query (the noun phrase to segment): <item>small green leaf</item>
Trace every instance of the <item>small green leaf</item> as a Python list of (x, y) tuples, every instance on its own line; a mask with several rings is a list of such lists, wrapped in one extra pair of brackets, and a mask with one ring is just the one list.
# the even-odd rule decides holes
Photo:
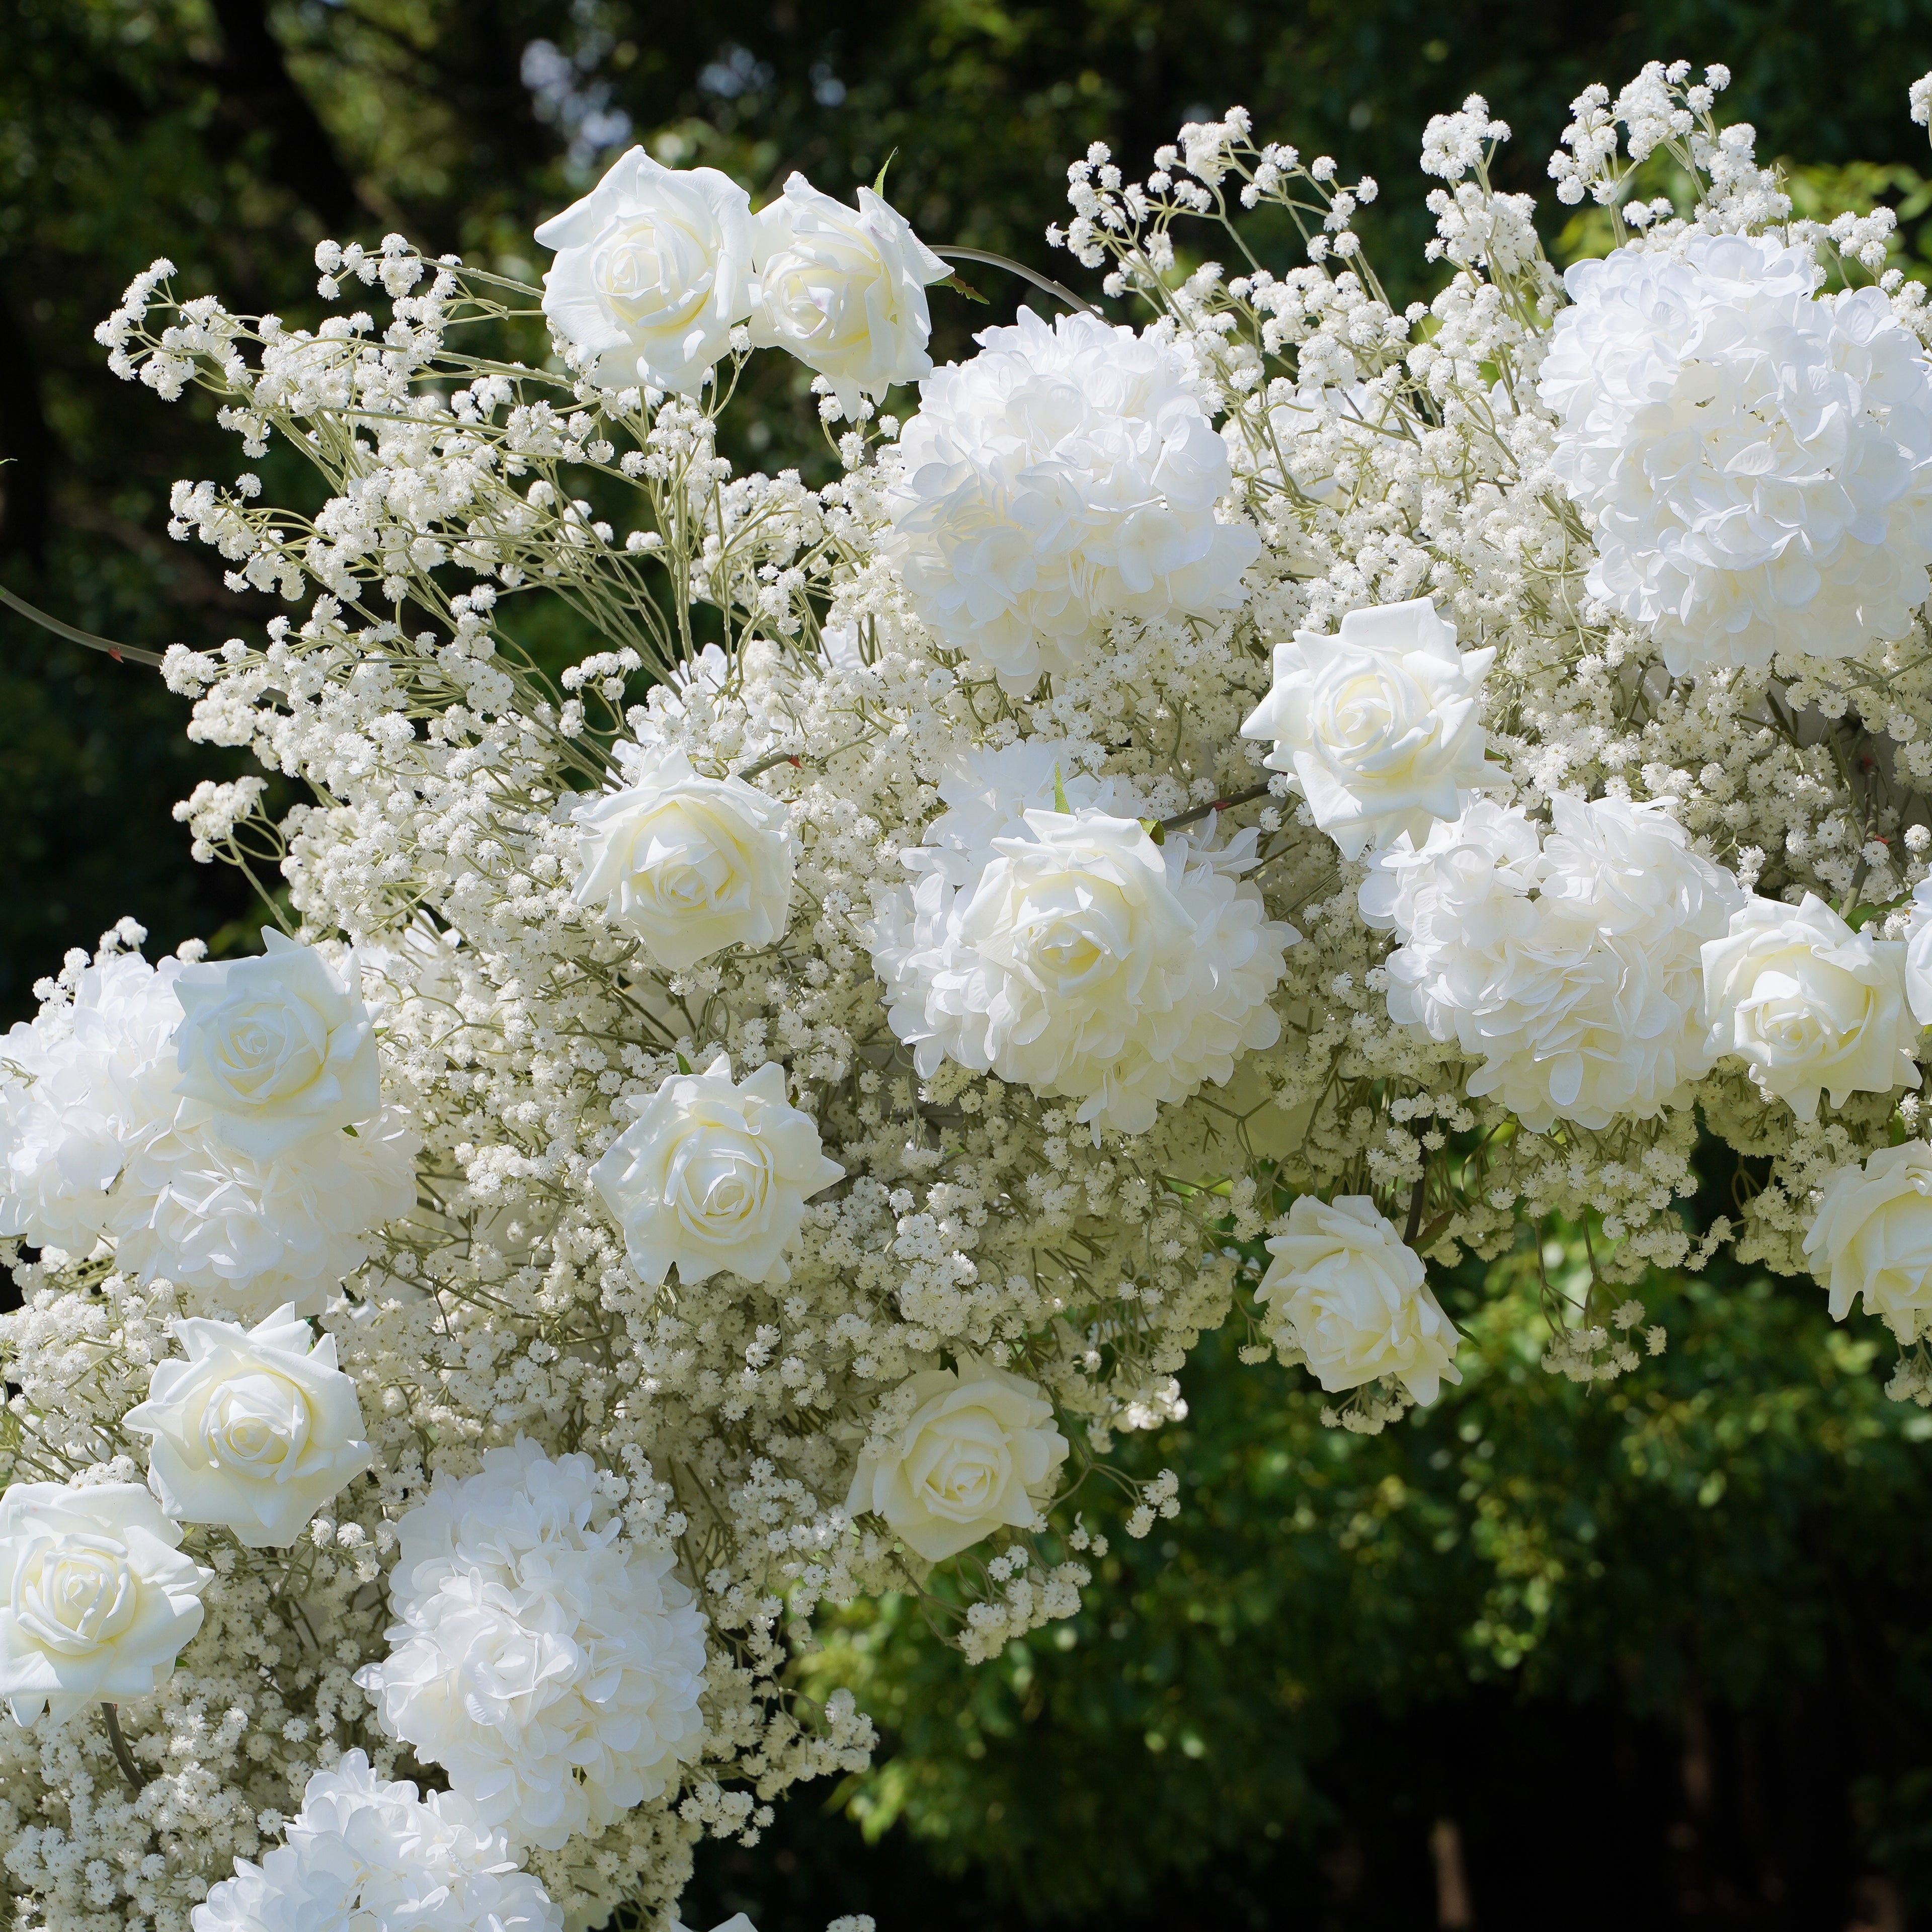
[(873, 184), (873, 191), (883, 197), (887, 172), (896, 155), (896, 146), (887, 155), (881, 166)]
[(1064, 785), (1059, 765), (1056, 763), (1054, 772), (1054, 801), (1055, 811), (1062, 814), (1068, 814), (1070, 810)]
[(360, 1138), (356, 1126), (352, 1124), (345, 1124), (344, 1131), (352, 1137)]
[(1161, 820), (1156, 818), (1144, 818), (1138, 821), (1150, 839), (1157, 847), (1163, 846), (1165, 842), (1165, 828)]
[(676, 1065), (680, 1073), (687, 1076), (693, 1074), (694, 1070), (681, 1051), (676, 1053)]
[(937, 286), (960, 294), (973, 302), (982, 305), (990, 305), (989, 300), (964, 279), (956, 272)]

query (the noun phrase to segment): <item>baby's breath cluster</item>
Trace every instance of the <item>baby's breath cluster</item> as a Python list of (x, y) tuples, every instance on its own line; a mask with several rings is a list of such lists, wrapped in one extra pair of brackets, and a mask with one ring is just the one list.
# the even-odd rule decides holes
[[(1135, 182), (1098, 146), (1071, 169), (1066, 245), (1119, 313), (1024, 314), (935, 372), (926, 291), (950, 272), (876, 194), (847, 208), (796, 178), (761, 212), (724, 176), (630, 155), (540, 235), (556, 258), (540, 291), (387, 238), (316, 250), (329, 317), (311, 329), (178, 296), (160, 262), (98, 332), (115, 370), (170, 399), (206, 390), (250, 462), (284, 446), (318, 472), (313, 514), (267, 501), (254, 473), (176, 486), (171, 529), (289, 607), (257, 636), (166, 658), (197, 741), (248, 750), (268, 776), (201, 785), (178, 809), (199, 858), (244, 868), (274, 916), (259, 956), (147, 961), (132, 920), (69, 958), (0, 1050), (0, 1222), (26, 1300), (0, 1326), (8, 1401), (0, 1543), (0, 1854), (22, 1928), (415, 1924), (431, 1866), (449, 1924), (598, 1924), (620, 1906), (667, 1918), (704, 1833), (755, 1841), (790, 1784), (866, 1762), (872, 1727), (844, 1694), (817, 1706), (787, 1673), (821, 1607), (908, 1592), (974, 1660), (1078, 1608), (1110, 1526), (1138, 1537), (1181, 1508), (1177, 1472), (1135, 1485), (1109, 1465), (1116, 1438), (1183, 1414), (1188, 1352), (1232, 1318), (1246, 1359), (1318, 1382), (1334, 1426), (1373, 1432), (1461, 1378), (1431, 1268), (1580, 1225), (1588, 1264), (1546, 1284), (1544, 1366), (1584, 1383), (1631, 1373), (1668, 1341), (1635, 1291), (1652, 1268), (1700, 1268), (1727, 1243), (1884, 1320), (1904, 1349), (1893, 1393), (1932, 1400), (1932, 1148), (1918, 1138), (1922, 1024), (1932, 1016), (1932, 373), (1922, 288), (1891, 266), (1882, 216), (1799, 224), (1744, 129), (1715, 119), (1724, 71), (1652, 65), (1618, 96), (1588, 90), (1551, 166), (1560, 201), (1609, 208), (1616, 250), (1561, 276), (1489, 164), (1509, 130), (1473, 95), (1424, 136), (1438, 295), (1396, 309), (1356, 232), (1378, 189), (1225, 118), (1187, 126)], [(810, 367), (836, 475), (735, 474), (718, 432), (747, 358), (778, 350)], [(1252, 236), (1294, 230), (1301, 258), (1264, 265)], [(593, 643), (553, 678), (540, 639)], [(1717, 1213), (1698, 1176), (1736, 1168)]]

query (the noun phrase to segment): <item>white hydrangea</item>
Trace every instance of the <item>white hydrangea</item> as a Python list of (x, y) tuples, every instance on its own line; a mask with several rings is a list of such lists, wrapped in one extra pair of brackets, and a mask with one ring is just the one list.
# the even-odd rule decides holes
[[(110, 1226), (112, 1189), (130, 1154), (166, 1130), (177, 1112), (173, 1036), (183, 1015), (172, 986), (182, 962), (165, 959), (158, 968), (122, 945), (118, 933), (93, 961), (71, 971), (70, 983), (56, 987), (34, 1021), (15, 1024), (0, 1046), (0, 1233), (75, 1254), (86, 1254)], [(125, 944), (139, 944), (140, 928), (132, 928)]]
[(1228, 459), (1184, 362), (1170, 344), (1084, 314), (1060, 315), (1052, 326), (1023, 309), (1015, 326), (983, 331), (978, 356), (942, 368), (922, 384), (920, 410), (901, 433), (899, 479), (886, 501), (891, 524), (880, 548), (898, 566), (925, 621), (974, 668), (1017, 695), (1032, 689), (1042, 673), (1070, 670), (1086, 661), (1114, 617), (1217, 614), (1239, 604), (1241, 574), (1259, 553), (1252, 529), (1215, 516), (1232, 482)]
[(1652, 627), (1670, 670), (1682, 676), (1729, 665), (1764, 666), (1780, 650), (1837, 659), (1904, 633), (1932, 584), (1932, 370), (1918, 343), (1876, 288), (1820, 296), (1810, 251), (1771, 238), (1722, 234), (1693, 238), (1678, 255), (1628, 247), (1570, 267), (1564, 279), (1573, 304), (1558, 315), (1539, 392), (1560, 423), (1554, 466), (1598, 532), (1588, 588), (1629, 620)]
[(215, 1885), (192, 1913), (193, 1932), (322, 1932), (322, 1928), (352, 1928), (362, 1932), (562, 1932), (565, 1917), (536, 1877), (516, 1869), (502, 1832), (484, 1826), (472, 1807), (453, 1792), (432, 1792), (420, 1798), (414, 1783), (381, 1780), (358, 1749), (309, 1779), (300, 1812), (287, 1824), (284, 1841), (257, 1864), (238, 1858), (234, 1876)]
[[(1153, 1126), (1159, 1106), (1183, 1099), (1205, 1081), (1226, 1082), (1240, 1053), (1275, 1043), (1281, 1023), (1268, 998), (1283, 973), (1283, 952), (1300, 935), (1267, 916), (1261, 895), (1238, 877), (1252, 843), (1209, 853), (1176, 835), (1158, 847), (1138, 820), (1076, 803), (1061, 780), (1066, 812), (1026, 805), (1053, 776), (1052, 749), (1034, 746), (1001, 766), (976, 766), (957, 788), (960, 805), (935, 820), (911, 862), (924, 876), (884, 897), (873, 930), (873, 960), (887, 991), (892, 1025), (926, 1076), (944, 1059), (1078, 1102), (1079, 1121), (1137, 1133)], [(1023, 809), (1012, 814), (998, 792), (1002, 778), (1024, 764), (1034, 781), (1008, 796)]]
[(559, 1849), (574, 1834), (598, 1832), (627, 1810), (660, 1796), (700, 1749), (705, 1731), (698, 1702), (705, 1687), (704, 1621), (674, 1570), (671, 1552), (628, 1536), (609, 1481), (586, 1454), (551, 1458), (530, 1441), (485, 1452), (480, 1473), (455, 1482), (440, 1475), (428, 1496), (398, 1522), (388, 1658), (358, 1672), (386, 1734), (406, 1741), (424, 1762), (440, 1764), (486, 1828), (507, 1832), (512, 1844)]
[(1713, 1062), (1703, 1012), (1700, 946), (1724, 933), (1742, 893), (1729, 875), (1689, 850), (1682, 828), (1662, 806), (1563, 795), (1552, 800), (1554, 830), (1544, 841), (1520, 809), (1481, 801), (1454, 822), (1437, 825), (1419, 852), (1400, 842), (1364, 888), (1364, 911), (1373, 923), (1394, 928), (1402, 944), (1389, 958), (1388, 1012), (1483, 1063), (1467, 1084), (1472, 1096), (1496, 1094), (1526, 1126), (1540, 1132), (1560, 1118), (1600, 1129), (1619, 1117), (1650, 1118)]

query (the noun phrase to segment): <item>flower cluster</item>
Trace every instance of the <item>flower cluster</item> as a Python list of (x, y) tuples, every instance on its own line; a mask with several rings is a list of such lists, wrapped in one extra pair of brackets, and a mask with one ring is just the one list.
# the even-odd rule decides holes
[[(1482, 1327), (1431, 1279), (1565, 1217), (1587, 1234), (1588, 1279), (1546, 1293), (1544, 1365), (1580, 1382), (1630, 1374), (1668, 1340), (1634, 1289), (1722, 1248), (1820, 1282), (1834, 1316), (1882, 1320), (1904, 1351), (1892, 1392), (1932, 1404), (1932, 1161), (1921, 1098), (1932, 991), (1932, 317), (1877, 214), (1800, 221), (1744, 130), (1716, 120), (1724, 70), (1662, 66), (1580, 97), (1552, 169), (1559, 202), (1598, 201), (1614, 248), (1561, 278), (1490, 163), (1510, 131), (1473, 95), (1424, 136), (1438, 292), (1396, 310), (1354, 226), (1380, 189), (1226, 118), (1192, 124), (1134, 181), (1099, 146), (1072, 165), (1064, 244), (1118, 314), (1020, 314), (934, 370), (928, 295), (946, 268), (878, 193), (841, 205), (796, 177), (763, 209), (724, 176), (631, 154), (538, 236), (554, 256), (540, 292), (384, 241), (318, 248), (323, 300), (380, 286), (388, 316), (345, 308), (310, 328), (182, 298), (158, 263), (98, 332), (115, 371), (170, 399), (199, 386), (251, 459), (279, 445), (320, 472), (314, 515), (266, 502), (255, 475), (178, 485), (171, 530), (290, 607), (257, 635), (166, 659), (197, 741), (244, 749), (278, 778), (202, 784), (179, 808), (196, 853), (280, 885), (260, 956), (145, 960), (131, 920), (68, 959), (0, 1048), (0, 1225), (25, 1300), (0, 1325), (9, 1418), (0, 1458), (0, 1838), (24, 1924), (547, 1927), (668, 1916), (703, 1834), (756, 1841), (789, 1786), (865, 1765), (873, 1732), (846, 1694), (814, 1703), (788, 1667), (822, 1608), (903, 1592), (976, 1661), (1082, 1606), (1111, 1482), (1130, 1536), (1180, 1509), (1179, 1474), (1126, 1483), (1113, 1443), (1183, 1414), (1188, 1352), (1232, 1320), (1245, 1360), (1319, 1385), (1335, 1426), (1372, 1431), (1457, 1381)], [(781, 352), (808, 369), (827, 442), (826, 480), (733, 471), (718, 431), (747, 358)], [(1690, 188), (1681, 209), (1632, 178), (1661, 155)], [(572, 634), (586, 652), (551, 676), (534, 643)]]

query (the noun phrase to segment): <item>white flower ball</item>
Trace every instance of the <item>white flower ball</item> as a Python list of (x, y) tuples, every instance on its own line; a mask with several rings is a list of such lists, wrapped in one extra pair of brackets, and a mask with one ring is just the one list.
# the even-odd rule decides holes
[(1904, 942), (1879, 940), (1854, 930), (1825, 902), (1808, 892), (1798, 908), (1755, 897), (1732, 915), (1727, 937), (1706, 943), (1702, 954), (1714, 1050), (1743, 1059), (1766, 1099), (1786, 1100), (1801, 1120), (1815, 1119), (1821, 1090), (1838, 1107), (1853, 1092), (1888, 1093), (1922, 1084), (1913, 1055), (1920, 1030), (1906, 1001)]
[(932, 331), (925, 286), (948, 278), (951, 268), (921, 242), (905, 218), (870, 188), (860, 188), (856, 211), (813, 188), (802, 173), (793, 172), (780, 195), (754, 218), (753, 248), (758, 292), (750, 326), (754, 346), (785, 350), (829, 380), (846, 416), (854, 416), (861, 395), (877, 399), (893, 385), (919, 380), (932, 373), (926, 346)]
[(1843, 1169), (1829, 1184), (1803, 1247), (1815, 1275), (1828, 1289), (1829, 1312), (1841, 1322), (1862, 1296), (1866, 1312), (1883, 1319), (1900, 1343), (1907, 1346), (1932, 1328), (1932, 1145), (1917, 1140), (1877, 1150), (1862, 1165)]
[(83, 1488), (46, 1481), (15, 1484), (0, 1496), (0, 1697), (8, 1700), (16, 1723), (27, 1725), (46, 1710), (58, 1721), (93, 1703), (146, 1696), (169, 1677), (176, 1656), (203, 1622), (200, 1594), (214, 1574), (178, 1552), (183, 1533), (142, 1485), (106, 1483)]
[(250, 1331), (233, 1324), (190, 1317), (175, 1324), (187, 1359), (158, 1362), (152, 1371), (148, 1398), (123, 1417), (124, 1427), (150, 1437), (149, 1484), (170, 1516), (187, 1522), (225, 1526), (253, 1548), (292, 1544), (320, 1507), (372, 1462), (354, 1380), (338, 1368), (334, 1335), (315, 1341), (308, 1325), (286, 1304)]
[(80, 972), (70, 994), (50, 998), (33, 1022), (16, 1023), (0, 1045), (0, 1232), (72, 1254), (86, 1255), (108, 1228), (112, 1190), (130, 1152), (164, 1130), (175, 1117), (173, 1036), (182, 1016), (172, 988), (181, 962), (170, 958), (155, 968), (134, 952), (106, 952)]
[(790, 1277), (783, 1250), (802, 1225), (806, 1200), (842, 1178), (845, 1169), (824, 1156), (818, 1130), (811, 1117), (789, 1104), (783, 1066), (768, 1061), (740, 1083), (734, 1082), (728, 1058), (721, 1053), (703, 1072), (670, 1076), (652, 1096), (628, 1102), (638, 1116), (590, 1169), (590, 1179), (624, 1232), (628, 1259), (641, 1280), (662, 1286), (673, 1266), (687, 1288), (724, 1270), (751, 1282), (782, 1282)]
[(1394, 928), (1403, 943), (1389, 958), (1388, 1012), (1482, 1063), (1466, 1085), (1472, 1096), (1494, 1094), (1532, 1131), (1543, 1132), (1559, 1118), (1598, 1130), (1623, 1117), (1652, 1118), (1714, 1061), (1703, 1007), (1701, 945), (1723, 934), (1744, 896), (1732, 877), (1689, 850), (1682, 829), (1662, 806), (1558, 795), (1552, 802), (1556, 828), (1544, 842), (1520, 810), (1479, 801), (1454, 822), (1438, 824), (1418, 851), (1405, 838), (1381, 860), (1360, 895), (1370, 924)]
[(1348, 860), (1388, 845), (1405, 832), (1416, 842), (1425, 839), (1434, 821), (1455, 818), (1484, 782), (1486, 739), (1481, 721), (1481, 687), (1495, 650), (1458, 651), (1455, 631), (1427, 598), (1346, 614), (1334, 638), (1303, 631), (1274, 647), (1273, 687), (1241, 727), (1243, 736), (1274, 741), (1267, 767), (1294, 774), (1316, 822)]
[(484, 1827), (472, 1807), (452, 1792), (434, 1792), (420, 1799), (413, 1783), (379, 1779), (359, 1749), (310, 1777), (299, 1814), (286, 1826), (285, 1844), (269, 1851), (260, 1866), (238, 1858), (234, 1876), (217, 1883), (191, 1915), (192, 1932), (322, 1932), (322, 1928), (352, 1928), (360, 1932), (563, 1932), (564, 1917), (535, 1876), (514, 1869), (504, 1833)]
[(304, 1140), (368, 1122), (381, 1110), (376, 1042), (359, 990), (346, 988), (319, 953), (271, 928), (264, 932), (264, 956), (184, 966), (172, 982), (184, 1016), (175, 1036), (180, 1077), (176, 1091), (207, 1107), (215, 1132), (226, 1144), (256, 1159), (270, 1159)]
[(1340, 1196), (1328, 1203), (1304, 1194), (1291, 1204), (1286, 1231), (1267, 1241), (1270, 1260), (1258, 1296), (1279, 1323), (1271, 1337), (1280, 1352), (1304, 1361), (1326, 1391), (1336, 1394), (1389, 1376), (1398, 1379), (1415, 1402), (1433, 1402), (1443, 1380), (1459, 1384), (1462, 1378), (1453, 1360), (1460, 1336), (1427, 1286), (1423, 1261), (1367, 1196)]
[(187, 1117), (136, 1151), (114, 1192), (108, 1226), (118, 1265), (146, 1281), (162, 1277), (197, 1293), (224, 1313), (257, 1321), (286, 1302), (302, 1316), (320, 1313), (345, 1277), (363, 1265), (379, 1227), (408, 1213), (416, 1202), (415, 1157), (420, 1141), (401, 1111), (392, 1107), (355, 1131), (316, 1135), (264, 1161), (236, 1150), (205, 1120)]
[(1030, 1526), (1047, 1501), (1070, 1447), (1054, 1426), (1052, 1408), (1036, 1384), (970, 1355), (962, 1355), (958, 1370), (931, 1370), (911, 1376), (897, 1394), (899, 1420), (886, 1448), (862, 1452), (845, 1507), (850, 1514), (877, 1514), (916, 1554), (933, 1562), (950, 1557), (1004, 1527)]
[(1768, 664), (1780, 650), (1838, 659), (1904, 633), (1932, 584), (1932, 370), (1920, 345), (1874, 287), (1822, 296), (1811, 254), (1767, 237), (1723, 235), (1694, 238), (1679, 256), (1628, 246), (1567, 271), (1571, 305), (1558, 314), (1539, 382), (1542, 400), (1559, 420), (1556, 470), (1595, 526), (1598, 553), (1587, 587), (1628, 620), (1652, 626), (1673, 674)]
[(1079, 1121), (1136, 1133), (1152, 1126), (1160, 1105), (1184, 1099), (1204, 1082), (1226, 1082), (1240, 1053), (1275, 1043), (1280, 1024), (1268, 1000), (1284, 973), (1283, 951), (1300, 938), (1292, 927), (1267, 920), (1259, 892), (1231, 874), (1246, 862), (1245, 846), (1204, 854), (1177, 835), (1158, 848), (1138, 821), (1068, 800), (1070, 811), (1026, 809), (1015, 825), (968, 783), (959, 806), (935, 821), (914, 860), (925, 875), (883, 901), (871, 936), (875, 968), (886, 987), (894, 1033), (914, 1047), (918, 1072), (929, 1078), (945, 1058), (1046, 1096), (1076, 1099)]
[(682, 751), (659, 746), (634, 753), (628, 766), (628, 787), (575, 807), (572, 818), (579, 829), (580, 871), (574, 894), (578, 904), (604, 905), (612, 924), (640, 939), (658, 965), (681, 970), (733, 946), (768, 946), (784, 932), (792, 893), (795, 860), (782, 806), (738, 778), (712, 778), (696, 773)]
[(544, 277), (544, 310), (554, 331), (592, 360), (596, 380), (608, 388), (646, 386), (695, 396), (707, 372), (728, 349), (730, 329), (751, 313), (752, 219), (747, 192), (716, 169), (670, 170), (634, 147), (615, 162), (590, 194), (536, 230), (536, 241), (557, 255)]
[(486, 1452), (480, 1474), (457, 1482), (439, 1474), (428, 1498), (400, 1519), (388, 1658), (357, 1672), (386, 1734), (406, 1741), (424, 1761), (440, 1764), (486, 1828), (506, 1832), (512, 1845), (559, 1849), (573, 1835), (595, 1834), (628, 1810), (662, 1796), (702, 1746), (705, 1625), (686, 1587), (673, 1575), (673, 1554), (631, 1541), (596, 1464), (580, 1454), (552, 1460), (530, 1442)]
[(1180, 356), (1170, 345), (1085, 315), (1060, 316), (1052, 326), (1024, 310), (1016, 326), (982, 332), (979, 356), (941, 368), (922, 385), (920, 410), (901, 434), (901, 476), (886, 499), (892, 526), (880, 548), (898, 567), (921, 615), (946, 645), (1016, 696), (1030, 692), (1042, 673), (1072, 669), (1098, 647), (1112, 618), (1219, 613), (1240, 606), (1242, 573), (1259, 554), (1259, 537), (1244, 524), (1217, 522), (1214, 509), (1232, 484), (1229, 460)]

